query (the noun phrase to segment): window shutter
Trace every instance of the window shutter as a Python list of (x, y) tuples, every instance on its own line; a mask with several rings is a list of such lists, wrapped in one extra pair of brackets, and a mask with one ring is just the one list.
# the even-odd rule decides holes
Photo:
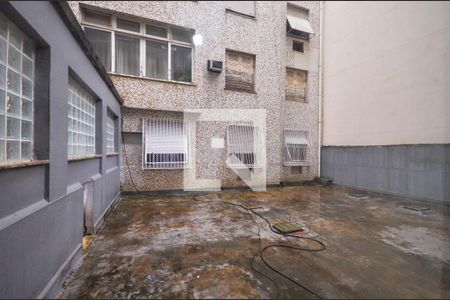
[(254, 16), (255, 14), (255, 1), (226, 1), (226, 8), (229, 10), (243, 14), (250, 16)]
[(286, 69), (286, 100), (301, 101), (305, 101), (306, 97), (307, 72), (302, 70)]
[(226, 88), (252, 92), (254, 91), (254, 56), (230, 51), (226, 51), (226, 75), (225, 82)]

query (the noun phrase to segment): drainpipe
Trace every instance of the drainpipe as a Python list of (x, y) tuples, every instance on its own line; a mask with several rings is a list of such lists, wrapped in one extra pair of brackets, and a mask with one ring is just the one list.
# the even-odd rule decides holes
[(323, 96), (323, 27), (324, 23), (323, 19), (324, 1), (320, 1), (320, 11), (319, 16), (320, 20), (320, 25), (319, 32), (320, 36), (319, 51), (319, 110), (319, 119), (318, 123), (319, 127), (319, 143), (318, 170), (318, 176), (321, 177), (321, 149), (323, 138), (323, 120), (322, 116)]

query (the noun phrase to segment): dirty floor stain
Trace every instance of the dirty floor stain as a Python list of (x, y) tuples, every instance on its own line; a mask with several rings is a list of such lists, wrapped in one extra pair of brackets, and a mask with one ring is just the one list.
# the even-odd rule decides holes
[[(259, 226), (262, 247), (273, 244), (292, 245), (305, 248), (317, 246), (306, 240), (294, 240), (274, 234), (264, 221), (242, 208), (224, 202), (238, 203), (248, 207), (257, 207), (256, 211), (270, 220), (283, 219), (302, 224), (307, 232), (326, 245), (326, 250), (319, 252), (297, 251), (285, 248), (270, 248), (264, 256), (276, 268), (324, 298), (450, 298), (450, 207), (435, 203), (422, 203), (399, 197), (395, 197), (334, 186), (311, 185), (294, 187), (270, 188), (266, 192), (230, 191), (201, 195), (194, 197), (186, 195), (136, 196), (124, 197), (109, 217), (100, 232), (96, 234), (80, 267), (69, 277), (60, 296), (64, 298), (275, 298), (279, 292), (280, 298), (312, 298), (312, 295), (266, 267), (257, 255), (254, 261), (254, 267), (272, 279), (275, 283), (254, 271), (250, 266), (253, 258), (259, 252), (258, 233)], [(400, 209), (408, 205), (425, 205), (430, 208), (427, 212), (413, 213)], [(348, 195), (354, 193), (364, 193), (365, 199), (356, 200)]]

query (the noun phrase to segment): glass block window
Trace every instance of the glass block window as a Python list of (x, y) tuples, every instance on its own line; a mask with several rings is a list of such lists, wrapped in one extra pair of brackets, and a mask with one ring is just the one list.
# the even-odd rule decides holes
[(115, 153), (115, 137), (114, 124), (115, 126), (114, 118), (109, 112), (107, 118), (106, 138), (106, 142), (107, 152), (108, 154)]
[(95, 104), (95, 98), (82, 87), (72, 79), (69, 80), (68, 103), (68, 155), (69, 159), (95, 155), (95, 117), (96, 113)]
[(11, 161), (24, 161), (32, 159), (33, 125), (34, 55), (34, 42), (29, 38), (0, 12), (0, 162)]

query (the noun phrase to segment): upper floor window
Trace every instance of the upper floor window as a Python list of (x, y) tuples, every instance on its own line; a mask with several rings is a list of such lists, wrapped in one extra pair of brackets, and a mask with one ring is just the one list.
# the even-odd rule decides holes
[(188, 123), (185, 123), (181, 120), (152, 118), (150, 119), (144, 120), (144, 142), (144, 154), (143, 167), (146, 169), (176, 169), (185, 168), (188, 163), (188, 134), (189, 130)]
[(118, 74), (130, 75), (155, 79), (183, 82), (192, 82), (192, 73), (193, 31), (160, 24), (153, 24), (117, 17), (115, 15), (83, 9), (83, 16), (82, 23), (87, 37), (106, 69), (110, 72)]
[(293, 50), (299, 52), (304, 53), (304, 43), (300, 41), (294, 40), (293, 41)]
[(34, 80), (34, 67), (35, 47), (33, 41), (30, 39), (9, 20), (4, 15), (0, 13), (0, 162), (11, 161), (24, 161), (33, 159), (33, 132)]
[(309, 35), (314, 33), (308, 19), (309, 12), (305, 9), (292, 5), (288, 4), (287, 9), (287, 33), (292, 36), (307, 40), (311, 36)]
[(255, 15), (255, 1), (225, 1), (226, 5), (226, 9), (229, 11), (235, 12), (244, 15), (254, 17)]
[(115, 142), (115, 119), (113, 115), (109, 112), (107, 114), (106, 140), (106, 144), (107, 154), (112, 154), (118, 152), (116, 151)]
[(286, 90), (285, 92), (286, 100), (299, 101), (306, 102), (307, 80), (307, 71), (295, 69), (287, 68), (286, 71)]
[(73, 79), (69, 79), (68, 100), (68, 155), (69, 159), (77, 158), (95, 155), (96, 151), (95, 146), (96, 101), (93, 95), (92, 95)]
[(255, 61), (255, 57), (254, 55), (237, 52), (229, 50), (226, 50), (225, 75), (225, 88), (229, 89), (245, 91), (250, 92), (254, 92), (254, 83)]

